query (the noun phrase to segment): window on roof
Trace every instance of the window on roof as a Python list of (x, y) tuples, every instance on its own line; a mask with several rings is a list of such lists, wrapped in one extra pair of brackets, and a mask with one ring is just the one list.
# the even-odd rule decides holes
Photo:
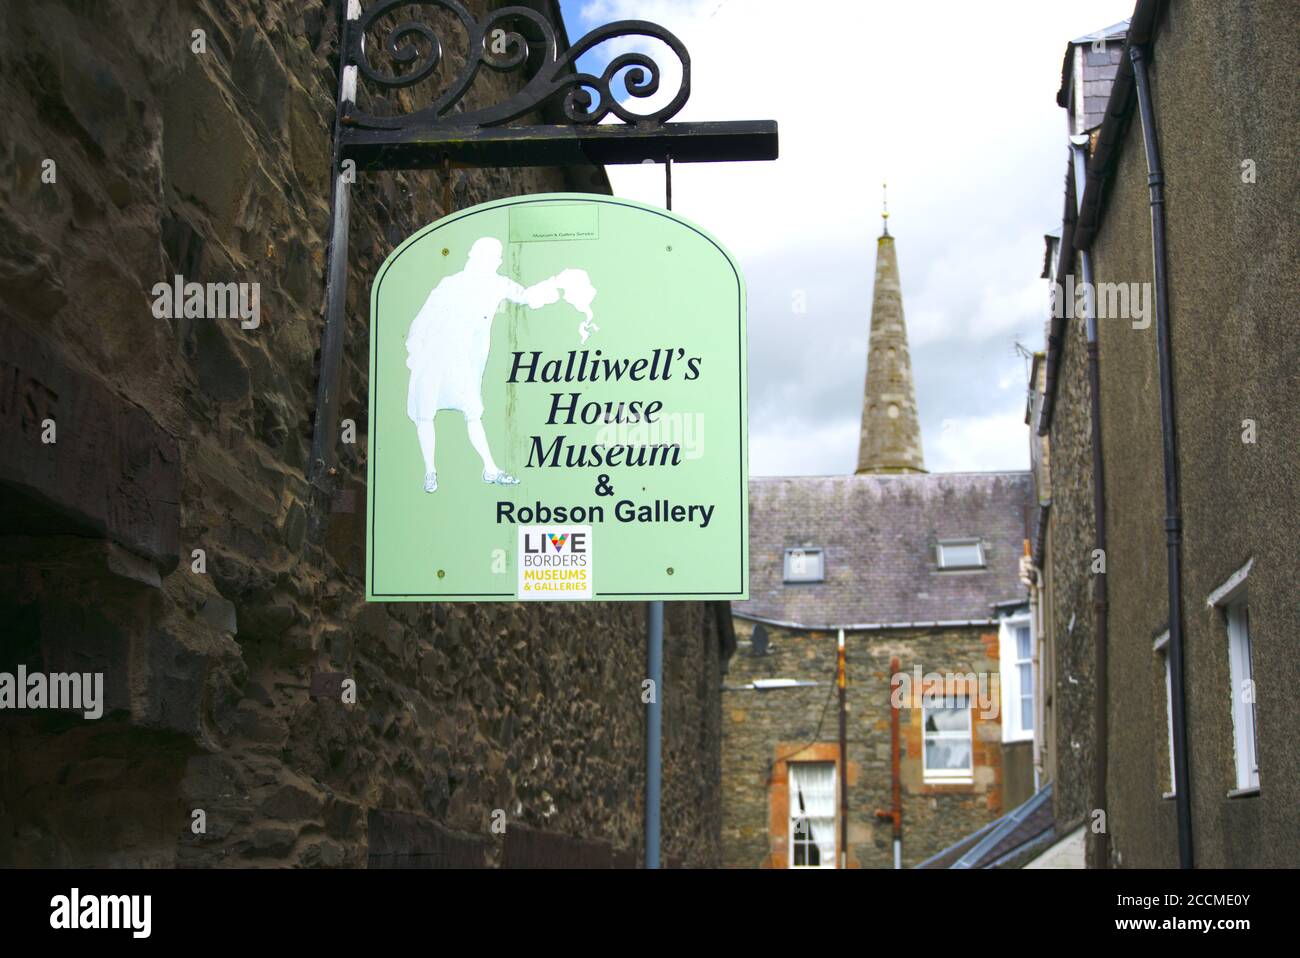
[(942, 569), (958, 569), (983, 568), (985, 564), (981, 545), (979, 540), (973, 539), (939, 541), (937, 550), (938, 566)]
[(798, 548), (784, 550), (784, 582), (820, 582), (824, 580), (824, 552), (818, 548)]

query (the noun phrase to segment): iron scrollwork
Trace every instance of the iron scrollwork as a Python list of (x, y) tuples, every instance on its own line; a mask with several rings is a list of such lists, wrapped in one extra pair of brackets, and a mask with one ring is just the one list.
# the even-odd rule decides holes
[[(404, 6), (440, 8), (458, 20), (467, 38), (465, 63), (431, 104), (415, 111), (393, 116), (370, 115), (350, 109), (343, 121), (348, 126), (381, 130), (398, 130), (426, 124), (445, 128), (499, 127), (558, 99), (565, 118), (571, 124), (597, 124), (611, 114), (624, 122), (641, 128), (659, 126), (682, 109), (690, 93), (690, 58), (679, 38), (657, 24), (635, 19), (610, 23), (589, 32), (560, 55), (554, 25), (540, 13), (522, 6), (504, 7), (476, 19), (459, 0), (382, 0), (371, 5), (349, 29), (345, 62), (356, 66), (367, 82), (384, 89), (408, 88), (430, 78), (445, 58), (441, 40), (429, 23), (405, 19), (387, 30), (382, 48), (394, 62), (404, 67), (401, 73), (381, 71), (372, 63), (363, 40), (381, 18)], [(645, 37), (663, 42), (681, 62), (682, 78), (677, 94), (662, 108), (646, 115), (632, 112), (616, 99), (612, 89), (617, 85), (631, 98), (647, 99), (659, 91), (662, 72), (657, 62), (645, 52), (626, 52), (614, 57), (600, 75), (576, 71), (577, 59), (601, 44), (620, 37)], [(483, 66), (500, 73), (521, 69), (534, 51), (540, 51), (540, 67), (514, 95), (496, 105), (454, 113)]]

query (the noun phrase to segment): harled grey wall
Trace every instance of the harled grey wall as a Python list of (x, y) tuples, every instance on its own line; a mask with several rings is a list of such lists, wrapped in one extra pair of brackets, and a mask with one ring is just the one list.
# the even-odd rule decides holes
[[(1166, 185), (1174, 367), (1184, 530), (1184, 582), (1191, 779), (1196, 863), (1207, 868), (1300, 865), (1300, 714), (1293, 705), (1300, 669), (1295, 640), (1300, 631), (1300, 537), (1297, 438), (1300, 433), (1300, 351), (1296, 337), (1298, 240), (1294, 222), (1300, 191), (1295, 145), (1300, 134), (1300, 96), (1298, 92), (1300, 9), (1288, 0), (1235, 4), (1192, 0), (1168, 4), (1153, 53), (1153, 93)], [(1163, 682), (1151, 641), (1167, 624), (1164, 512), (1154, 325), (1142, 331), (1121, 320), (1101, 321), (1100, 332), (1111, 604), (1109, 821), (1114, 859), (1123, 866), (1158, 867), (1177, 865), (1174, 802), (1163, 798), (1161, 771), (1167, 764)], [(1210, 592), (1253, 557), (1249, 596), (1257, 696), (1261, 790), (1256, 797), (1228, 798), (1234, 786), (1227, 641), (1223, 613), (1206, 605)], [(1094, 254), (1098, 282), (1151, 281), (1151, 245), (1146, 166), (1136, 116), (1130, 125)], [(1257, 442), (1243, 443), (1243, 420), (1256, 423)], [(1245, 159), (1255, 163), (1256, 182), (1241, 180)]]

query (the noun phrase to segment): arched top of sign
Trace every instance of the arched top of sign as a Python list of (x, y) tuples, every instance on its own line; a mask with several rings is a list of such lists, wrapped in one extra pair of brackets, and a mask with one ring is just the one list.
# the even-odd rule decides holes
[(739, 287), (744, 288), (743, 274), (736, 259), (722, 243), (707, 230), (674, 212), (647, 203), (599, 194), (575, 193), (546, 193), (507, 198), (475, 205), (438, 220), (420, 229), (403, 241), (385, 258), (376, 275), (375, 286), (377, 290), (387, 270), (407, 249), (432, 233), (479, 214), (506, 207), (539, 204), (591, 203), (616, 206), (639, 210), (675, 223), (697, 234), (713, 246), (726, 261), (734, 273)]
[[(431, 78), (443, 60), (443, 38), (426, 20), (399, 18), (393, 11), (417, 6), (443, 11), (442, 20), (456, 20), (467, 50), (459, 69), (428, 106), (396, 116), (370, 115), (351, 108), (342, 118), (343, 125), (380, 130), (425, 124), (459, 128), (490, 127), (505, 124), (558, 100), (568, 123), (596, 124), (610, 115), (639, 127), (657, 127), (680, 111), (690, 94), (690, 57), (679, 38), (657, 24), (638, 20), (617, 21), (592, 30), (560, 54), (554, 25), (540, 13), (522, 6), (503, 7), (477, 18), (458, 0), (382, 0), (369, 6), (346, 34), (346, 63), (355, 64), (365, 80), (381, 88), (408, 88)], [(644, 115), (628, 110), (613, 94), (616, 88), (630, 98), (647, 99), (658, 92), (663, 71), (649, 54), (633, 50), (614, 57), (600, 76), (576, 71), (578, 59), (603, 43), (621, 37), (641, 37), (663, 42), (680, 61), (681, 79), (677, 93), (664, 107)], [(533, 73), (522, 88), (499, 104), (456, 113), (482, 66), (501, 73), (527, 68)], [(381, 49), (393, 66), (391, 72), (376, 65), (364, 41), (369, 33), (384, 37)]]

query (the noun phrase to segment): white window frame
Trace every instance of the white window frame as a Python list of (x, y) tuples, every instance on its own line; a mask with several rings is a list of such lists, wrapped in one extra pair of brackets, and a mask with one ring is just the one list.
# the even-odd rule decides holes
[[(787, 867), (792, 870), (812, 870), (835, 869), (839, 853), (839, 802), (835, 802), (835, 819), (832, 824), (833, 834), (833, 848), (828, 862), (823, 854), (819, 865), (795, 865), (795, 823), (802, 817), (798, 813), (797, 793), (795, 783), (795, 766), (820, 765), (830, 766), (832, 779), (832, 794), (838, 796), (838, 763), (834, 761), (814, 761), (812, 762), (788, 762), (787, 767), (787, 786), (788, 804), (787, 825), (788, 841), (787, 854)], [(808, 843), (815, 844), (809, 836)]]
[[(1241, 592), (1225, 608), (1227, 622), (1229, 659), (1232, 688), (1232, 709), (1234, 733), (1234, 761), (1237, 789), (1258, 789), (1260, 785), (1258, 762), (1257, 721), (1254, 688), (1254, 672), (1252, 659), (1247, 596)], [(1247, 702), (1245, 694), (1247, 683), (1252, 687), (1251, 701)]]
[[(938, 708), (946, 711), (957, 710), (964, 712), (966, 719), (966, 728), (964, 732), (942, 732), (930, 733), (926, 730), (928, 713), (933, 709), (923, 693), (922, 698), (922, 762), (923, 782), (930, 784), (969, 784), (974, 782), (974, 731), (970, 695), (944, 694), (943, 705)], [(932, 736), (941, 739), (957, 740), (964, 737), (969, 744), (970, 765), (963, 769), (932, 769), (928, 767), (928, 757), (929, 741)], [(949, 704), (954, 701), (959, 701), (965, 704), (959, 708)]]
[[(818, 547), (810, 547), (806, 548), (785, 548), (783, 555), (783, 582), (788, 583), (815, 583), (824, 582), (826, 570), (824, 549)], [(792, 558), (797, 555), (807, 557), (815, 556), (818, 564), (818, 570), (815, 577), (811, 575), (792, 576), (791, 572)]]
[(1172, 688), (1172, 665), (1169, 653), (1169, 633), (1167, 629), (1153, 644), (1153, 650), (1161, 659), (1164, 679), (1167, 746), (1167, 759), (1169, 790), (1162, 795), (1166, 798), (1173, 798), (1176, 794), (1176, 763), (1174, 745)]
[[(967, 538), (965, 539), (957, 539), (941, 540), (937, 543), (936, 552), (936, 560), (938, 568), (942, 570), (952, 570), (956, 571), (982, 569), (987, 567), (986, 558), (981, 540), (976, 538)], [(974, 546), (978, 557), (977, 564), (962, 564), (956, 565), (945, 562), (944, 553), (945, 546)]]
[[(1030, 699), (1032, 715), (1037, 718), (1036, 682), (1037, 678), (1033, 657), (1036, 640), (1031, 616), (1027, 612), (1005, 617), (1000, 621), (999, 648), (1000, 680), (1001, 733), (1003, 743), (1034, 740), (1034, 728), (1023, 728), (1021, 701), (1027, 694)], [(1016, 628), (1027, 627), (1030, 632), (1030, 658), (1026, 660), (1019, 659), (1016, 641)], [(1021, 687), (1019, 666), (1027, 661), (1030, 666), (1030, 687), (1027, 692)]]
[[(1249, 626), (1249, 609), (1247, 580), (1254, 563), (1253, 557), (1210, 594), (1206, 605), (1221, 610), (1225, 617), (1230, 675), (1230, 699), (1233, 728), (1235, 792), (1257, 792), (1260, 787), (1258, 756), (1256, 693)], [(1247, 681), (1252, 685), (1251, 701), (1246, 703), (1244, 694)]]

